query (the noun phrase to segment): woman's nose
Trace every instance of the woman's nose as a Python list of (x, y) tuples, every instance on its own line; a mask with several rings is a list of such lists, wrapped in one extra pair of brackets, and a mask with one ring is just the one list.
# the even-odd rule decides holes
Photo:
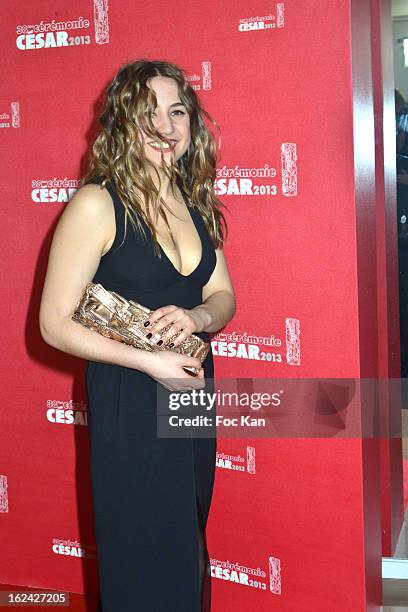
[(155, 126), (157, 130), (165, 134), (169, 134), (173, 132), (174, 128), (172, 119), (169, 115), (165, 114), (156, 117), (156, 124)]

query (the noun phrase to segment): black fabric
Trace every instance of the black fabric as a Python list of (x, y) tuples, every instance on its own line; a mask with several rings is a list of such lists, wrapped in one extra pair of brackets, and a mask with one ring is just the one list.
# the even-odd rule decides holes
[[(211, 605), (211, 582), (205, 532), (214, 485), (216, 438), (188, 438), (170, 439), (157, 437), (156, 381), (140, 371), (111, 364), (87, 361), (86, 368), (90, 446), (90, 463), (100, 588), (99, 612), (209, 612)], [(202, 302), (202, 288), (208, 281), (215, 267), (216, 254), (198, 210), (189, 209), (202, 243), (202, 258), (197, 268), (187, 277), (180, 274), (162, 251), (162, 260), (153, 253), (152, 237), (145, 225), (149, 240), (147, 244), (137, 234), (129, 222), (124, 243), (124, 208), (113, 185), (108, 183), (107, 188), (113, 200), (116, 220), (116, 237), (111, 249), (102, 258), (92, 281), (154, 309), (170, 303), (190, 309)], [(211, 349), (203, 365), (206, 379), (213, 379), (213, 357)], [(209, 334), (201, 331), (200, 337), (209, 342)], [(200, 571), (204, 567), (204, 577)]]

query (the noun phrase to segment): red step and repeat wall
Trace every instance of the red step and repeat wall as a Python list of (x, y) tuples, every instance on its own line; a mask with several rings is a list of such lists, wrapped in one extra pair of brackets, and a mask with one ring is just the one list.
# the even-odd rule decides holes
[[(377, 375), (376, 302), (374, 163), (370, 44), (370, 2), (343, 0), (291, 0), (275, 3), (268, 0), (137, 2), (127, 0), (38, 0), (9, 6), (0, 23), (2, 54), (0, 122), (3, 151), (2, 214), (3, 236), (3, 399), (0, 492), (2, 524), (1, 582), (97, 594), (97, 567), (88, 466), (87, 414), (82, 362), (43, 343), (38, 328), (38, 310), (52, 233), (87, 167), (86, 153), (95, 134), (95, 120), (103, 91), (122, 63), (140, 58), (172, 60), (182, 66), (203, 104), (221, 127), (222, 139), (216, 190), (228, 209), (229, 237), (225, 250), (238, 302), (235, 318), (212, 339), (217, 378), (350, 378)], [(219, 439), (215, 493), (207, 532), (213, 579), (213, 609), (221, 611), (355, 611), (379, 609), (381, 561), (378, 470), (379, 458), (375, 442), (336, 436), (341, 427), (318, 439), (300, 437)], [(360, 124), (352, 126), (358, 101), (365, 107)], [(157, 559), (157, 579), (165, 570)], [(362, 85), (356, 93), (356, 70)]]

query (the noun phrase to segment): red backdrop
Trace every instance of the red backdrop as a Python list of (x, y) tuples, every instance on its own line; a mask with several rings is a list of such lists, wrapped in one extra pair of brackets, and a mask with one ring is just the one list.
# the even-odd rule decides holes
[[(40, 0), (9, 7), (0, 24), (3, 57), (0, 103), (3, 151), (2, 219), (3, 227), (3, 363), (6, 380), (2, 419), (1, 472), (2, 536), (0, 581), (4, 582), (85, 592), (97, 592), (97, 569), (87, 457), (88, 449), (83, 363), (44, 344), (38, 330), (38, 310), (52, 233), (61, 212), (86, 169), (86, 153), (92, 141), (101, 93), (122, 63), (138, 58), (167, 59), (184, 67), (203, 104), (221, 127), (223, 140), (216, 189), (227, 207), (230, 233), (225, 251), (236, 293), (237, 316), (212, 339), (217, 377), (289, 378), (378, 376), (378, 339), (370, 331), (378, 324), (375, 303), (378, 271), (375, 264), (374, 131), (372, 111), (370, 3), (345, 0), (271, 2), (264, 0), (225, 2), (186, 0), (150, 3), (98, 0)], [(377, 443), (333, 437), (329, 439), (219, 439), (215, 494), (207, 533), (214, 580), (214, 610), (359, 611), (366, 607), (375, 610), (380, 603), (381, 541), (378, 482), (368, 476), (380, 472)]]

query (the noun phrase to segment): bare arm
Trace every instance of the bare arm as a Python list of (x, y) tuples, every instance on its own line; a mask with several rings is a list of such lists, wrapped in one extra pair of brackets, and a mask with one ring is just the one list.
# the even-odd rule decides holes
[(40, 307), (39, 320), (41, 334), (45, 342), (58, 349), (73, 355), (93, 361), (111, 363), (143, 370), (147, 365), (150, 355), (145, 351), (136, 349), (102, 336), (95, 331), (89, 330), (78, 323), (70, 319), (87, 283), (91, 281), (98, 267), (102, 254), (106, 252), (113, 241), (115, 230), (115, 221), (113, 204), (107, 189), (101, 190), (97, 184), (84, 185), (74, 196), (72, 200), (66, 207), (54, 232)]
[(231, 320), (235, 313), (236, 307), (235, 296), (224, 255), (221, 249), (216, 249), (217, 263), (209, 281), (203, 288), (203, 303), (190, 311), (199, 317), (197, 319), (198, 331), (215, 332), (225, 326), (227, 322)]

